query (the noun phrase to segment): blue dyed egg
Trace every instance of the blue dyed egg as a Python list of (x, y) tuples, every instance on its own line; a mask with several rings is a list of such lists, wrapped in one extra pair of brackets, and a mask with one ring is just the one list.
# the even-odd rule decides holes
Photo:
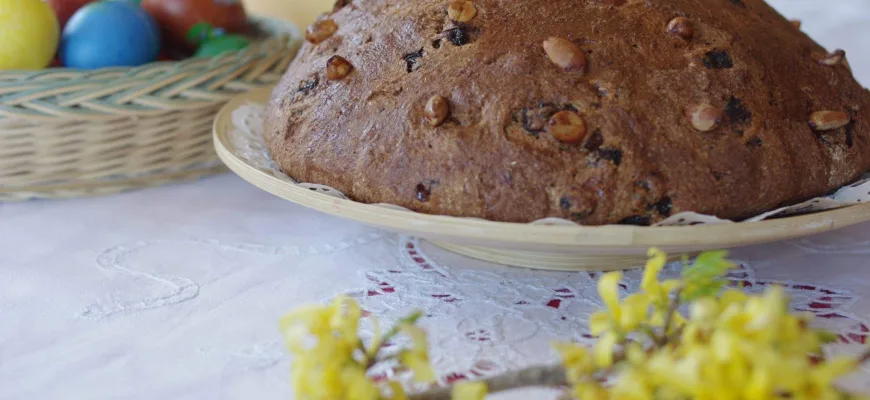
[(148, 63), (156, 60), (159, 52), (161, 43), (159, 29), (153, 18), (133, 2), (120, 0), (106, 0), (86, 5), (75, 13), (64, 28), (60, 48), (60, 60), (66, 67), (85, 69), (94, 69), (106, 67), (136, 66)]

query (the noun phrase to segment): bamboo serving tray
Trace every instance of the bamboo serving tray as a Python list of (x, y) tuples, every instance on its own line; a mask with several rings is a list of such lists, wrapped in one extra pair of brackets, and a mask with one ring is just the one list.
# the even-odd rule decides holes
[(752, 222), (659, 227), (539, 225), (495, 222), (476, 219), (431, 215), (373, 205), (332, 197), (280, 179), (268, 172), (251, 165), (239, 156), (240, 150), (233, 146), (232, 111), (246, 103), (264, 103), (269, 99), (270, 89), (260, 89), (239, 96), (230, 101), (219, 111), (214, 124), (214, 143), (218, 156), (233, 172), (254, 185), (283, 199), (329, 214), (357, 221), (387, 230), (420, 237), (451, 251), (475, 258), (512, 266), (557, 270), (616, 270), (641, 266), (647, 259), (647, 249), (657, 247), (676, 257), (681, 254), (759, 244), (796, 238), (833, 230), (870, 220), (870, 202), (819, 213)]

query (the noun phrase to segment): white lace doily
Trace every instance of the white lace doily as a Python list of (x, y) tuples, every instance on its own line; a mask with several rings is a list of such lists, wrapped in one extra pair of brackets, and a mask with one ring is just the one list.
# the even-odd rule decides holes
[[(284, 174), (273, 161), (263, 139), (263, 122), (264, 104), (248, 103), (232, 111), (232, 119), (234, 127), (231, 137), (231, 144), (237, 151), (233, 152), (248, 164), (268, 173), (288, 183), (312, 190), (325, 195), (343, 199), (348, 199), (343, 193), (329, 186), (313, 183), (300, 182)], [(870, 202), (870, 173), (860, 180), (850, 185), (845, 186), (830, 196), (814, 198), (801, 203), (769, 211), (745, 220), (747, 222), (759, 221), (771, 218), (839, 208), (864, 202)], [(653, 226), (685, 226), (699, 224), (724, 223), (735, 223), (733, 221), (693, 212), (680, 212), (669, 217)], [(575, 222), (559, 218), (545, 218), (531, 223), (534, 224), (561, 224), (578, 225)], [(375, 204), (378, 206), (406, 210), (405, 208), (392, 204)]]
[[(433, 248), (412, 238), (400, 237), (397, 244), (403, 268), (376, 271), (363, 274), (368, 286), (348, 293), (360, 301), (365, 311), (388, 321), (394, 321), (407, 314), (407, 303), (427, 312), (422, 324), (438, 341), (433, 347), (433, 362), (442, 374), (442, 384), (459, 379), (474, 378), (523, 367), (553, 362), (553, 354), (548, 345), (553, 341), (570, 340), (589, 343), (594, 339), (588, 332), (588, 320), (591, 314), (604, 306), (598, 298), (596, 286), (597, 273), (569, 273), (533, 271), (521, 269), (489, 269), (480, 264), (481, 268), (468, 269), (467, 264), (457, 268), (441, 265), (426, 253)], [(792, 310), (811, 312), (816, 316), (818, 325), (839, 335), (839, 343), (828, 348), (830, 353), (859, 352), (867, 342), (870, 331), (867, 321), (848, 311), (856, 297), (851, 291), (798, 281), (758, 278), (751, 262), (736, 260), (741, 266), (727, 275), (731, 286), (755, 294), (774, 284), (783, 285), (792, 299)], [(622, 286), (623, 294), (638, 291), (642, 275), (642, 270), (626, 271)], [(870, 392), (870, 381), (857, 377), (848, 383), (854, 388)], [(679, 274), (678, 264), (670, 264), (663, 275), (675, 279)], [(792, 241), (793, 246), (814, 246), (812, 241)]]

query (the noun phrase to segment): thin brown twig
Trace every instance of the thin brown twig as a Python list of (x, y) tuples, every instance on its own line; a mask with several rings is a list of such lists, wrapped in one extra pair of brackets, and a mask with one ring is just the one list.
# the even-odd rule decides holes
[(674, 317), (680, 305), (680, 298), (681, 290), (677, 289), (674, 294), (674, 296), (670, 301), (666, 315), (662, 333), (660, 337), (656, 340), (656, 344), (663, 348), (667, 344), (670, 338), (669, 336), (669, 332), (673, 323)]
[(386, 344), (395, 334), (392, 330), (387, 334), (391, 336), (389, 337), (385, 336), (379, 339), (379, 340), (373, 348), (373, 351), (369, 355), (369, 350), (360, 342), (361, 348), (366, 359), (365, 369), (368, 370), (376, 365), (378, 362), (383, 361), (379, 356), (381, 352), (384, 348)]
[[(535, 386), (540, 387), (564, 387), (569, 385), (563, 365), (530, 367), (526, 369), (508, 372), (481, 380), (486, 383), (489, 393), (495, 393), (525, 387)], [(434, 389), (409, 396), (409, 400), (450, 400), (452, 386), (447, 386)], [(870, 349), (857, 359), (859, 365), (870, 361)], [(624, 360), (624, 355), (616, 354), (614, 362)], [(666, 342), (661, 345), (666, 345), (670, 339), (666, 336), (662, 336)], [(671, 304), (680, 304), (677, 300)], [(670, 307), (676, 313), (676, 307)]]
[(364, 366), (367, 371), (376, 363), (376, 359), (377, 351), (373, 355), (368, 354), (368, 350), (365, 346), (362, 340), (358, 340), (357, 347), (362, 353), (364, 358), (365, 364)]
[[(566, 377), (564, 369), (562, 365), (545, 366), (531, 367), (526, 369), (508, 372), (480, 380), (486, 384), (489, 393), (495, 393), (513, 389), (532, 386), (545, 387), (563, 387), (569, 384)], [(409, 400), (450, 400), (451, 396), (451, 387), (442, 387), (432, 390), (409, 396)]]
[[(395, 325), (384, 335), (378, 339), (377, 345), (373, 347), (373, 351), (371, 355), (360, 340), (359, 345), (361, 348), (366, 358), (366, 362), (365, 369), (368, 370), (379, 362), (384, 360), (379, 357), (380, 354), (389, 341), (393, 339), (400, 331), (400, 327), (403, 322), (401, 321)], [(405, 318), (403, 321), (406, 323), (409, 321), (415, 320), (419, 317), (418, 313)]]

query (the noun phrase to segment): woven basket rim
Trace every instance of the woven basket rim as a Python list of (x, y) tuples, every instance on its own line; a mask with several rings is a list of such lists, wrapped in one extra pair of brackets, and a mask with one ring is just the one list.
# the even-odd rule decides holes
[(0, 71), (0, 127), (4, 122), (19, 121), (95, 120), (121, 116), (148, 117), (163, 114), (171, 111), (197, 109), (225, 101), (238, 93), (278, 80), (291, 61), (302, 40), (300, 30), (290, 21), (252, 15), (251, 22), (268, 35), (242, 50), (226, 52), (211, 58), (193, 58), (177, 61), (160, 61), (134, 67), (117, 67), (89, 70), (54, 68), (36, 71)]

